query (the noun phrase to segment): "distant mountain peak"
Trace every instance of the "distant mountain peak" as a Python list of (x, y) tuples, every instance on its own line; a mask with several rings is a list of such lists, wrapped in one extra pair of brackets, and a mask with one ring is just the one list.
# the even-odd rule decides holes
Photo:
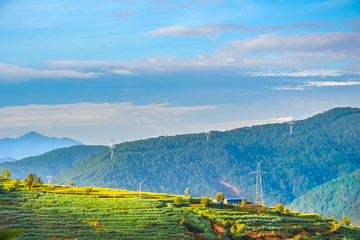
[(32, 132), (29, 132), (25, 134), (22, 136), (20, 137), (22, 138), (26, 138), (41, 137), (45, 137), (45, 136), (38, 133), (34, 131), (30, 131)]

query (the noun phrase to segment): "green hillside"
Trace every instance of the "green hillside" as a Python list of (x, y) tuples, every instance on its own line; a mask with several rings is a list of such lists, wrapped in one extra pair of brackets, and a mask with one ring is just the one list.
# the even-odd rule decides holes
[(19, 160), (15, 162), (10, 162), (0, 163), (0, 169), (7, 169), (10, 171), (12, 179), (18, 178), (23, 179), (30, 173), (36, 174), (38, 176), (42, 177), (42, 180), (45, 181), (48, 175), (56, 176), (70, 168), (75, 164), (80, 162), (88, 157), (92, 154), (98, 153), (106, 147), (104, 146), (89, 146), (79, 145), (77, 146), (57, 149), (38, 156), (30, 157)]
[(223, 190), (227, 196), (236, 196), (235, 192), (218, 181), (221, 180), (236, 187), (242, 195), (253, 201), (255, 189), (255, 176), (250, 174), (256, 169), (256, 161), (262, 161), (261, 169), (267, 173), (263, 174), (264, 196), (266, 205), (273, 205), (277, 203), (290, 203), (313, 188), (337, 177), (351, 173), (360, 168), (360, 108), (336, 108), (301, 121), (296, 121), (293, 128), (293, 134), (289, 134), (289, 127), (288, 123), (278, 124), (271, 124), (240, 128), (224, 132), (212, 131), (208, 142), (204, 133), (161, 137), (124, 143), (116, 145), (114, 157), (110, 160), (110, 150), (107, 148), (71, 168), (54, 179), (53, 183), (62, 184), (71, 179), (76, 185), (85, 186), (90, 185), (94, 186), (111, 187), (133, 190), (138, 189), (138, 184), (142, 183), (143, 189), (147, 191), (181, 194), (188, 187), (192, 196), (213, 196)]
[(17, 188), (9, 188), (9, 191), (4, 191), (3, 186), (9, 187), (11, 181), (0, 177), (0, 240), (3, 235), (10, 234), (12, 229), (21, 229), (19, 239), (33, 240), (54, 239), (127, 239), (202, 240), (215, 240), (219, 239), (234, 240), (266, 239), (279, 240), (283, 239), (324, 240), (334, 240), (339, 239), (360, 240), (360, 228), (345, 224), (314, 214), (302, 214), (284, 209), (276, 209), (248, 203), (243, 206), (211, 203), (205, 206), (201, 205), (201, 199), (176, 196), (180, 201), (175, 204), (175, 196), (154, 193), (143, 193), (144, 198), (140, 200), (138, 194), (130, 196), (128, 191), (122, 189), (114, 198), (107, 195), (108, 189), (94, 188), (86, 195), (81, 188), (55, 185), (37, 185), (28, 192), (21, 181)]
[(317, 213), (327, 217), (335, 216), (335, 219), (341, 220), (343, 216), (347, 216), (351, 222), (360, 225), (360, 169), (355, 172), (332, 180), (311, 190), (307, 193), (299, 198), (294, 200), (290, 205), (290, 209), (306, 213)]

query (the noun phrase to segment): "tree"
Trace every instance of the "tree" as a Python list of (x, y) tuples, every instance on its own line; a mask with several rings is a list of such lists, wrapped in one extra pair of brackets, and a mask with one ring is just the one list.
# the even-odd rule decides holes
[(67, 181), (67, 183), (69, 186), (69, 187), (73, 185), (73, 181)]
[(174, 204), (178, 206), (182, 204), (182, 201), (180, 196), (176, 196), (174, 199)]
[(5, 177), (5, 170), (3, 169), (2, 168), (1, 172), (4, 177)]
[(221, 191), (220, 193), (216, 195), (216, 199), (218, 202), (219, 200), (221, 204), (223, 204), (225, 197), (223, 193)]
[(34, 175), (35, 182), (34, 183), (34, 187), (36, 187), (38, 185), (40, 185), (44, 183), (41, 181), (41, 177), (36, 177), (38, 176)]
[(189, 189), (187, 187), (185, 191), (184, 190), (185, 194), (185, 197), (188, 197), (189, 191)]
[(208, 207), (207, 206), (209, 203), (209, 199), (206, 197), (202, 197), (201, 202), (201, 203), (204, 207)]
[(18, 188), (20, 181), (16, 180), (12, 180), (14, 181), (11, 181), (10, 186), (12, 188), (16, 188), (14, 189)]
[(244, 207), (246, 206), (246, 203), (244, 199), (243, 199), (241, 204), (243, 208)]
[(346, 217), (348, 216), (344, 216), (343, 219), (343, 223), (347, 225), (349, 225), (350, 224), (350, 220)]
[(276, 211), (283, 211), (283, 205), (281, 204), (276, 204)]
[(10, 179), (10, 177), (11, 173), (6, 169), (5, 168), (4, 175), (6, 179)]
[(34, 180), (34, 175), (31, 173), (29, 173), (27, 177), (28, 178), (24, 178), (23, 183), (26, 188), (30, 191), (34, 186), (35, 178)]
[(286, 215), (290, 214), (290, 210), (286, 208), (285, 208), (284, 212)]
[(83, 190), (83, 194), (86, 196), (92, 191), (93, 187), (85, 187)]

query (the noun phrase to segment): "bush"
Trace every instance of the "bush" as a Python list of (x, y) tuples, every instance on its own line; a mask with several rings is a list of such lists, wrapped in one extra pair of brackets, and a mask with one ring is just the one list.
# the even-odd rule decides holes
[(276, 211), (283, 211), (283, 205), (281, 204), (276, 204)]
[(180, 196), (176, 196), (174, 199), (174, 204), (178, 206), (182, 204), (182, 200)]
[(343, 219), (343, 223), (347, 225), (349, 225), (350, 224), (350, 220), (346, 217), (348, 216), (344, 216)]
[(205, 207), (207, 207), (209, 203), (209, 199), (205, 197), (204, 196), (201, 200), (201, 204)]

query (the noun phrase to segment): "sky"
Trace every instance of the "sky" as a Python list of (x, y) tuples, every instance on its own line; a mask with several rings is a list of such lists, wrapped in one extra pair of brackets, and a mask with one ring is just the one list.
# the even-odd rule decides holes
[(285, 122), (302, 119), (335, 107), (360, 107), (360, 1), (342, 0), (318, 1), (292, 0), (275, 1), (205, 0), (36, 0), (0, 0), (0, 138), (21, 136), (32, 130), (47, 136), (69, 137), (84, 143), (110, 145), (110, 139), (114, 138), (116, 143), (153, 137), (218, 130), (222, 131), (250, 125)]

